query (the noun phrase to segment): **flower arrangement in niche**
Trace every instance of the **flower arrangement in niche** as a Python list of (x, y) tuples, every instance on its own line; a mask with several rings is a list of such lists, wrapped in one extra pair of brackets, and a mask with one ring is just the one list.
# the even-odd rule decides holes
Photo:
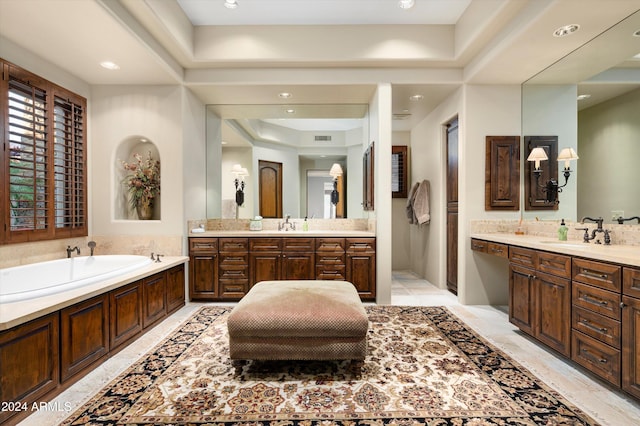
[(144, 159), (140, 154), (134, 152), (133, 156), (135, 161), (129, 163), (121, 160), (123, 167), (129, 174), (123, 179), (123, 183), (127, 188), (129, 195), (131, 207), (136, 210), (139, 219), (147, 220), (152, 218), (155, 198), (160, 194), (160, 162), (152, 158), (151, 151), (149, 150), (147, 158)]

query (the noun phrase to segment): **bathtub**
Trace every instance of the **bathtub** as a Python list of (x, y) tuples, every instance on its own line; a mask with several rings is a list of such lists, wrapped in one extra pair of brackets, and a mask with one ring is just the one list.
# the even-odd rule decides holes
[(152, 263), (151, 259), (145, 256), (129, 255), (103, 255), (99, 256), (84, 256), (50, 261), (8, 268), (0, 269), (0, 303), (9, 303), (29, 300), (35, 298), (54, 294), (92, 284), (137, 270)]

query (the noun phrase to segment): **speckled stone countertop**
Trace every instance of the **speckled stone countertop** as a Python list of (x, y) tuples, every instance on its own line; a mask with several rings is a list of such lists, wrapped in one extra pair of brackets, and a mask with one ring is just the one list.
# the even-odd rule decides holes
[(1, 303), (0, 308), (0, 331), (5, 330), (43, 316), (82, 301), (117, 288), (178, 265), (186, 263), (189, 258), (184, 256), (165, 256), (160, 263), (155, 262), (134, 271), (97, 283), (65, 291), (59, 293), (26, 300), (9, 303)]
[(619, 245), (613, 244), (609, 245), (590, 243), (585, 243), (580, 240), (559, 241), (557, 238), (553, 238), (536, 235), (519, 235), (508, 233), (473, 233), (470, 237), (487, 241), (529, 248), (579, 257), (616, 263), (633, 266), (640, 266), (640, 246), (624, 245)]
[(308, 230), (310, 231), (294, 230), (281, 231), (273, 230), (250, 231), (244, 230), (215, 230), (217, 231), (189, 232), (188, 237), (310, 237), (308, 238), (317, 237), (335, 238), (346, 237), (375, 237), (375, 232), (362, 230)]

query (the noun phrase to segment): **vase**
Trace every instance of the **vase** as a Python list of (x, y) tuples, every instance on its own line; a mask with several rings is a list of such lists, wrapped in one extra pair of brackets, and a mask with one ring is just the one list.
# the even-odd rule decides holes
[(152, 219), (154, 210), (153, 202), (153, 198), (149, 198), (145, 196), (143, 196), (137, 200), (136, 206), (136, 210), (137, 214), (139, 220), (148, 220)]

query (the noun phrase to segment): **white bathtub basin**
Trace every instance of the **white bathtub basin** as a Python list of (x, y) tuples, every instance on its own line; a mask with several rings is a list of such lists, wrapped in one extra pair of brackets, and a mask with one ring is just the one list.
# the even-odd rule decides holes
[(8, 303), (32, 299), (38, 297), (45, 296), (92, 284), (130, 272), (150, 264), (152, 260), (144, 256), (130, 255), (105, 255), (101, 256), (87, 256), (56, 260), (8, 268), (0, 269), (0, 303)]

